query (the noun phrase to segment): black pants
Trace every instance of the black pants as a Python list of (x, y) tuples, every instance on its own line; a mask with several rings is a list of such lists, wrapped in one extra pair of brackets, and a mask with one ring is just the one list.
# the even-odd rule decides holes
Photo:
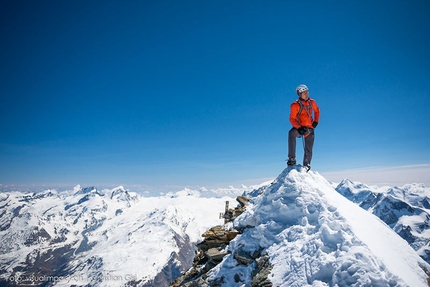
[[(306, 165), (310, 165), (312, 158), (312, 153), (314, 142), (314, 129), (310, 128), (308, 128), (308, 133), (305, 134), (304, 137), (305, 146), (304, 151), (303, 165), (306, 166)], [(293, 127), (289, 132), (288, 143), (288, 157), (295, 157), (296, 155), (296, 139), (301, 137), (301, 135), (299, 134), (297, 129)]]

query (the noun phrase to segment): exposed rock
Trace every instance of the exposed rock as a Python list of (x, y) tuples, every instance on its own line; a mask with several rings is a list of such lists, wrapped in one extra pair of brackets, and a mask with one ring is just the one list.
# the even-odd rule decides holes
[(253, 278), (252, 280), (251, 287), (270, 287), (273, 285), (271, 281), (268, 278), (272, 269), (272, 267), (269, 261), (269, 258), (267, 254), (265, 254), (259, 258), (256, 259), (256, 267), (253, 273), (252, 274)]
[(244, 196), (239, 196), (235, 199), (238, 201), (239, 205), (233, 209), (229, 209), (226, 211), (224, 215), (225, 223), (231, 222), (245, 211), (245, 208), (249, 201), (248, 197)]
[(205, 252), (205, 254), (209, 259), (210, 260), (216, 262), (221, 262), (224, 256), (230, 253), (220, 251), (218, 248), (212, 248)]
[(239, 233), (237, 230), (226, 230), (224, 226), (218, 225), (206, 231), (202, 236), (204, 240), (196, 245), (200, 251), (194, 258), (192, 267), (184, 274), (171, 283), (170, 286), (185, 286), (189, 287), (193, 286), (217, 286), (217, 283), (213, 282), (209, 285), (205, 283), (206, 273), (221, 262), (225, 256), (230, 253), (224, 251), (229, 242), (235, 238)]
[(37, 245), (38, 244), (41, 242), (48, 241), (52, 238), (51, 237), (47, 231), (42, 227), (43, 228), (39, 228), (37, 225), (36, 227), (34, 227), (32, 231), (29, 235), (27, 239), (24, 243), (25, 246)]
[(238, 196), (236, 199), (242, 207), (244, 207), (248, 204), (249, 200), (248, 197), (244, 196)]
[(234, 258), (241, 264), (247, 266), (254, 262), (256, 259), (260, 257), (261, 253), (261, 249), (256, 251), (251, 254), (247, 251), (243, 249), (243, 245), (242, 248), (237, 249), (237, 250), (234, 254)]
[(205, 251), (206, 251), (212, 248), (223, 247), (224, 247), (239, 234), (239, 232), (235, 230), (227, 230), (222, 226), (218, 225), (218, 226), (213, 227), (204, 233), (203, 233), (202, 237), (206, 238), (202, 241), (203, 242), (197, 244), (197, 246), (200, 250)]
[[(181, 286), (188, 287), (213, 287), (222, 286), (226, 279), (222, 276), (209, 282), (207, 280), (207, 273), (224, 259), (231, 252), (226, 251), (230, 241), (243, 232), (243, 230), (228, 230), (223, 226), (219, 225), (211, 228), (202, 234), (204, 240), (196, 245), (200, 252), (196, 254), (193, 262), (193, 266), (184, 274), (170, 284), (171, 287), (177, 287)], [(243, 248), (239, 248), (233, 255), (234, 259), (241, 265), (248, 266), (255, 263), (255, 268), (252, 274), (252, 282), (251, 287), (270, 287), (273, 285), (268, 278), (272, 268), (267, 254), (262, 255), (263, 247), (251, 253)], [(248, 198), (244, 196), (240, 196), (236, 198), (240, 205), (234, 209), (230, 209), (223, 215), (227, 222), (233, 220), (245, 211), (245, 207), (248, 203)], [(244, 282), (244, 274), (238, 273), (233, 277), (237, 283)]]

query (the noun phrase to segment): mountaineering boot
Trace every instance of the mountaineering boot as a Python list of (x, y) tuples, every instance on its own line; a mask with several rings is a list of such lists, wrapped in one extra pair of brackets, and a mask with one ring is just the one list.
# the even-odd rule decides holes
[(289, 157), (288, 161), (287, 162), (287, 166), (291, 166), (296, 165), (296, 161), (295, 157)]
[(306, 170), (307, 173), (311, 168), (312, 167), (308, 164), (305, 164), (304, 167)]

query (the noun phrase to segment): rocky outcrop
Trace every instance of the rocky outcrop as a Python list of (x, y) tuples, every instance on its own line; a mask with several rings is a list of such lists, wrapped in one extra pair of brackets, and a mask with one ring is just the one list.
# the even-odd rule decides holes
[(219, 225), (211, 228), (203, 234), (204, 240), (196, 245), (199, 250), (194, 259), (192, 267), (184, 274), (172, 282), (170, 286), (206, 286), (202, 285), (207, 276), (206, 275), (208, 271), (209, 271), (223, 260), (224, 257), (230, 253), (226, 249), (230, 241), (234, 239), (239, 233), (237, 230), (226, 230), (224, 226)]
[[(268, 277), (272, 268), (269, 259), (266, 253), (263, 253), (263, 249), (250, 253), (244, 249), (240, 248), (232, 254), (228, 249), (229, 243), (243, 232), (243, 230), (227, 229), (226, 225), (219, 225), (211, 228), (201, 235), (205, 239), (196, 245), (199, 250), (194, 259), (192, 267), (185, 273), (170, 284), (171, 287), (206, 287), (211, 287), (220, 286), (224, 283), (223, 278), (216, 278), (210, 281), (208, 279), (209, 271), (223, 261), (225, 256), (231, 256), (241, 265), (248, 266), (255, 263), (255, 268), (252, 274), (252, 287), (268, 287), (273, 286)], [(240, 205), (232, 209), (229, 209), (225, 212), (224, 217), (227, 223), (232, 221), (244, 212), (249, 200), (244, 196), (240, 196), (236, 199)], [(236, 274), (235, 279), (240, 283), (242, 274)]]
[(239, 205), (233, 209), (228, 209), (225, 213), (224, 215), (225, 223), (231, 222), (245, 211), (245, 206), (248, 204), (249, 200), (246, 196), (239, 196), (235, 199), (238, 201)]

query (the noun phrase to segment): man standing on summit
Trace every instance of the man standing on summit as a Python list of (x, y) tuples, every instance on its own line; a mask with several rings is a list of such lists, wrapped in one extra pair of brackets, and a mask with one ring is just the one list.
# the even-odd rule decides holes
[(292, 125), (293, 126), (289, 132), (288, 143), (288, 158), (287, 165), (292, 166), (296, 164), (296, 138), (303, 137), (304, 139), (304, 152), (303, 165), (309, 172), (312, 157), (312, 153), (314, 142), (314, 130), (318, 124), (320, 116), (320, 111), (315, 101), (309, 97), (308, 87), (302, 83), (296, 88), (296, 92), (299, 98), (290, 105), (290, 115), (289, 119)]

